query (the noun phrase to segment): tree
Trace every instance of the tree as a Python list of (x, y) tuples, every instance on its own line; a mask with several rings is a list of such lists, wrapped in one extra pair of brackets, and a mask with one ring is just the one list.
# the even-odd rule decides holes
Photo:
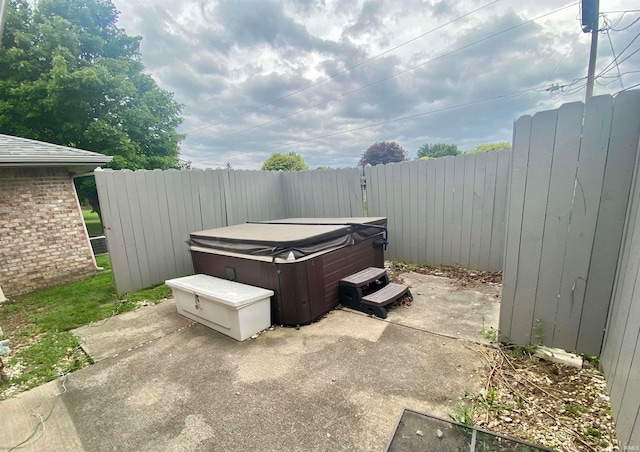
[(471, 150), (466, 153), (471, 154), (482, 152), (487, 152), (495, 150), (511, 149), (511, 143), (504, 141), (499, 142), (482, 144)]
[(396, 142), (377, 142), (369, 147), (362, 155), (358, 164), (363, 166), (369, 164), (374, 165), (405, 161), (408, 159), (406, 151)]
[(261, 169), (265, 171), (305, 171), (309, 169), (304, 162), (301, 155), (297, 154), (294, 151), (287, 154), (279, 153), (272, 153), (263, 164)]
[(417, 157), (420, 159), (424, 157), (435, 158), (439, 157), (452, 155), (453, 156), (458, 155), (461, 153), (457, 145), (453, 144), (439, 143), (433, 144), (425, 144), (418, 149), (417, 153)]
[[(182, 121), (180, 105), (174, 101), (173, 94), (158, 87), (155, 82), (144, 70), (139, 51), (140, 38), (129, 36), (116, 25), (118, 13), (110, 0), (40, 0), (33, 9), (27, 0), (9, 0), (7, 17), (0, 47), (0, 133), (19, 136), (93, 151), (113, 156), (110, 168), (150, 169), (179, 167), (179, 143), (185, 136), (175, 131)], [(88, 203), (100, 214), (93, 178), (82, 178), (78, 185), (80, 200)]]

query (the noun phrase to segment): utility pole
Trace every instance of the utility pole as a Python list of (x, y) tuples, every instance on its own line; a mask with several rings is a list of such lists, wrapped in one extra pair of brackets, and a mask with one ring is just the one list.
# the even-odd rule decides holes
[(597, 51), (599, 28), (599, 0), (582, 0), (582, 30), (586, 33), (591, 32), (591, 45), (588, 70), (586, 90), (585, 99), (585, 103), (589, 100), (593, 93), (595, 78), (594, 80), (595, 72)]

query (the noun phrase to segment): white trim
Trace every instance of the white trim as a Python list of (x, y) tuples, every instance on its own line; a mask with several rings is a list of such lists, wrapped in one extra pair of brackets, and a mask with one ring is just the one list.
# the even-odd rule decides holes
[(78, 197), (77, 192), (74, 181), (76, 177), (88, 176), (88, 174), (79, 175), (73, 176), (72, 175), (71, 182), (73, 188), (73, 192), (80, 217), (84, 231), (87, 244), (89, 248), (94, 268), (99, 271), (104, 269), (103, 267), (99, 267), (97, 264), (91, 243), (90, 238), (82, 213), (82, 208)]

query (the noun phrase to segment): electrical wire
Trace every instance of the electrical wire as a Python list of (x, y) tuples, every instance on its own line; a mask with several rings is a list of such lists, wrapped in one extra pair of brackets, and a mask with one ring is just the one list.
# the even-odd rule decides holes
[[(638, 33), (625, 47), (617, 56), (614, 56), (614, 59), (597, 75), (599, 76), (608, 71), (608, 69), (613, 66), (612, 65), (616, 64), (620, 64), (627, 59), (628, 59), (628, 57), (623, 60), (619, 62), (617, 61), (620, 56), (622, 56), (627, 49), (640, 37), (640, 33)], [(631, 56), (637, 52), (637, 49), (635, 53), (634, 51), (631, 55), (628, 56)]]
[(383, 82), (414, 70), (425, 65), (487, 41), (495, 37), (503, 34), (568, 8), (576, 5), (578, 3), (573, 3), (560, 8), (508, 28), (492, 34), (483, 38), (445, 53), (426, 61), (370, 83), (350, 91), (346, 92), (323, 101), (301, 109), (287, 115), (249, 127), (217, 136), (211, 139), (214, 141), (226, 137), (239, 134), (281, 121), (306, 111), (308, 111), (335, 100), (343, 98), (349, 95), (363, 90)]
[(619, 91), (613, 94), (613, 96), (616, 96), (621, 93), (625, 91), (628, 91), (632, 89), (640, 86), (640, 83), (637, 83), (625, 89)]
[(49, 419), (53, 412), (60, 398), (67, 392), (66, 383), (68, 376), (68, 372), (65, 372), (62, 376), (62, 390), (54, 397), (51, 408), (46, 416), (43, 419), (40, 415), (40, 421), (34, 428), (31, 434), (24, 440), (18, 444), (8, 449), (8, 452), (11, 452), (23, 446), (31, 440), (36, 434), (39, 430), (40, 425), (44, 429), (45, 422)]
[[(604, 15), (603, 14), (603, 18), (605, 25), (604, 32), (606, 35), (608, 39), (614, 60), (615, 61), (616, 61), (618, 57), (616, 55), (614, 48), (609, 31), (612, 28), (606, 16)], [(620, 69), (619, 64), (616, 64), (615, 67), (617, 71), (618, 75), (618, 79), (622, 89), (624, 89), (624, 87), (622, 79), (620, 73)]]
[(288, 94), (272, 100), (260, 105), (254, 109), (249, 111), (232, 116), (218, 122), (194, 129), (186, 132), (187, 134), (192, 133), (212, 127), (247, 115), (274, 103), (288, 98), (304, 91), (333, 79), (354, 69), (370, 62), (378, 58), (402, 47), (423, 37), (442, 29), (451, 24), (490, 6), (501, 0), (494, 0), (482, 6), (455, 18), (448, 22), (430, 30), (385, 51), (371, 57), (345, 69), (302, 88)]
[[(638, 17), (628, 25), (623, 28), (618, 29), (613, 27), (617, 26), (621, 19), (614, 25), (613, 25), (609, 28), (610, 30), (618, 32), (626, 30), (635, 24), (639, 21), (640, 21), (640, 17)], [(624, 15), (623, 13), (623, 15), (622, 18)]]
[(322, 135), (306, 139), (293, 141), (278, 145), (255, 149), (248, 151), (227, 155), (225, 158), (240, 156), (283, 147), (317, 140), (336, 136), (367, 129), (387, 124), (406, 120), (461, 108), (500, 99), (516, 97), (530, 91), (541, 92), (542, 87), (535, 87), (522, 90), (513, 93), (486, 98), (457, 105), (446, 107), (406, 116), (396, 118), (368, 125)]

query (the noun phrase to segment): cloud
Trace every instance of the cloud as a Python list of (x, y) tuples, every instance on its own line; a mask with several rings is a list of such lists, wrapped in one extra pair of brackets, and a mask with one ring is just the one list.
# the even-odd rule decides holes
[[(376, 141), (398, 141), (413, 158), (418, 147), (427, 142), (451, 142), (466, 150), (484, 142), (510, 140), (513, 121), (523, 114), (556, 107), (565, 102), (582, 99), (590, 36), (581, 34), (576, 18), (577, 6), (524, 25), (530, 19), (560, 7), (554, 0), (518, 3), (498, 2), (445, 26), (447, 22), (482, 6), (472, 0), (408, 0), (396, 3), (371, 0), (192, 1), (156, 0), (152, 2), (114, 0), (121, 12), (120, 23), (129, 33), (143, 35), (142, 60), (159, 85), (174, 92), (177, 100), (184, 104), (184, 122), (180, 130), (189, 134), (181, 146), (182, 156), (201, 168), (222, 166), (229, 162), (237, 169), (257, 169), (271, 152), (300, 152), (309, 166), (354, 166), (365, 149)], [(612, 45), (619, 52), (640, 30), (640, 23), (623, 32), (611, 32)], [(640, 82), (638, 75), (631, 73), (640, 61), (640, 53), (621, 65), (625, 87)], [(621, 90), (614, 65), (596, 87), (597, 93)], [(599, 72), (612, 60), (607, 39), (602, 34), (598, 68)], [(601, 11), (624, 10), (623, 0), (601, 0)], [(444, 27), (381, 56), (375, 56), (439, 26)], [(553, 82), (567, 87), (552, 93), (543, 90)], [(394, 119), (418, 115), (398, 122)]]

